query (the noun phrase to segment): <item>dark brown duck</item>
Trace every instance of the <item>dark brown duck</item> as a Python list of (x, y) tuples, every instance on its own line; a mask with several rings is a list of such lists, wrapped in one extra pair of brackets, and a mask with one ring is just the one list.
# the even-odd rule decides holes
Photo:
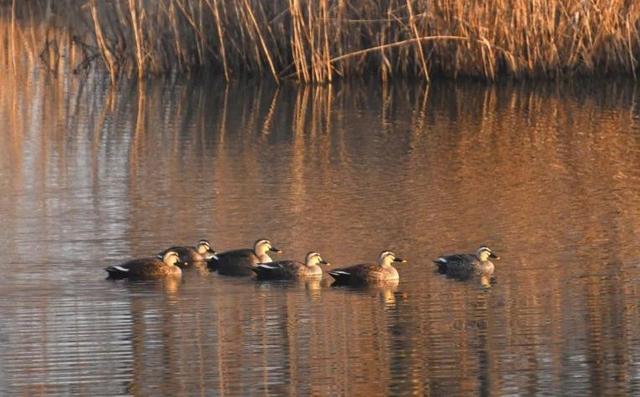
[(343, 268), (333, 270), (328, 272), (335, 280), (335, 285), (358, 285), (375, 284), (383, 282), (395, 281), (399, 280), (399, 275), (397, 271), (392, 265), (393, 262), (406, 262), (406, 260), (396, 256), (392, 251), (382, 251), (378, 258), (377, 263), (369, 263), (359, 264)]
[(267, 252), (273, 252), (280, 253), (281, 251), (273, 246), (271, 242), (267, 239), (259, 239), (254, 244), (253, 249), (243, 249), (228, 251), (216, 254), (216, 258), (212, 258), (209, 262), (209, 268), (214, 271), (217, 270), (219, 274), (233, 276), (248, 276), (253, 274), (252, 269), (261, 263), (268, 263), (273, 262)]
[(488, 259), (500, 259), (488, 246), (482, 246), (477, 249), (476, 254), (457, 254), (440, 257), (433, 261), (438, 267), (439, 272), (453, 278), (464, 280), (477, 276), (489, 278), (493, 275), (495, 268), (493, 263)]
[(310, 252), (306, 255), (304, 263), (290, 260), (276, 261), (269, 263), (261, 263), (250, 269), (257, 274), (257, 279), (278, 279), (283, 280), (292, 279), (321, 278), (323, 273), (322, 269), (319, 265), (328, 263), (316, 252)]
[(186, 268), (198, 263), (204, 263), (216, 257), (216, 252), (211, 247), (210, 243), (206, 240), (200, 240), (195, 247), (183, 246), (177, 246), (169, 248), (160, 253), (159, 256), (163, 257), (166, 252), (173, 251), (179, 255), (180, 261), (178, 266), (182, 268)]
[(131, 260), (121, 264), (112, 266), (105, 268), (108, 274), (108, 279), (121, 279), (125, 278), (134, 279), (147, 279), (160, 278), (172, 276), (180, 276), (182, 272), (178, 265), (179, 261), (179, 257), (177, 253), (173, 251), (169, 251), (164, 254), (163, 259), (155, 257), (143, 258)]

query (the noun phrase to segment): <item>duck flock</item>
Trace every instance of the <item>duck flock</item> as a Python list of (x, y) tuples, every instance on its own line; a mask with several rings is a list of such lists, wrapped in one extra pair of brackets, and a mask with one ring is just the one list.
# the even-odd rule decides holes
[[(291, 260), (272, 260), (268, 253), (282, 253), (267, 239), (258, 239), (251, 248), (232, 250), (219, 253), (213, 250), (208, 240), (200, 240), (195, 247), (178, 246), (169, 248), (155, 256), (130, 260), (120, 264), (107, 267), (108, 279), (151, 279), (169, 277), (180, 277), (184, 268), (205, 267), (222, 275), (235, 276), (250, 276), (255, 274), (258, 279), (269, 280), (282, 280), (322, 278), (324, 273), (320, 265), (329, 265), (318, 252), (309, 252), (303, 262)], [(379, 254), (376, 263), (362, 263), (330, 270), (326, 272), (335, 280), (334, 285), (367, 285), (399, 281), (399, 275), (392, 263), (406, 261), (391, 251), (385, 250)], [(465, 280), (477, 275), (485, 286), (489, 284), (495, 268), (490, 260), (499, 258), (488, 246), (480, 246), (474, 254), (459, 254), (442, 256), (433, 261), (437, 266), (439, 272), (453, 278)]]

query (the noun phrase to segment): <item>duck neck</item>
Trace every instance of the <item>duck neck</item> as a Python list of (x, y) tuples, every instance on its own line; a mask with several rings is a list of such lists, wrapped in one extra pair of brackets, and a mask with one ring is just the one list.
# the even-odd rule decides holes
[(256, 253), (256, 254), (262, 263), (267, 263), (272, 262), (272, 258), (265, 252), (263, 253)]

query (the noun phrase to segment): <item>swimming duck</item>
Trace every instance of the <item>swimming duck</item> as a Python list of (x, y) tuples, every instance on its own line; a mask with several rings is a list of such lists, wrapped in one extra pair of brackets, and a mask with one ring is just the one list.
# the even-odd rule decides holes
[(434, 262), (438, 267), (439, 272), (451, 277), (463, 280), (468, 279), (475, 275), (485, 278), (490, 278), (493, 273), (495, 268), (493, 263), (488, 259), (500, 259), (488, 246), (482, 246), (477, 249), (476, 254), (458, 254), (439, 257)]
[(397, 256), (393, 252), (384, 250), (380, 254), (376, 264), (371, 263), (359, 264), (344, 268), (333, 270), (328, 273), (336, 280), (335, 285), (354, 285), (373, 284), (382, 282), (395, 281), (399, 280), (399, 275), (397, 271), (392, 265), (393, 262), (405, 262), (407, 261)]
[(319, 264), (328, 264), (317, 252), (310, 252), (306, 255), (305, 264), (297, 261), (285, 260), (259, 264), (250, 269), (256, 273), (259, 279), (291, 279), (318, 278), (322, 278), (322, 270)]
[(252, 274), (252, 268), (261, 263), (270, 263), (272, 260), (267, 253), (272, 252), (280, 253), (281, 251), (273, 246), (271, 242), (267, 239), (259, 239), (254, 244), (253, 249), (243, 249), (228, 251), (216, 254), (216, 258), (212, 258), (209, 262), (209, 268), (212, 270), (217, 270), (219, 274), (223, 275), (242, 276), (247, 276)]
[(128, 261), (119, 265), (110, 266), (104, 269), (107, 271), (109, 279), (124, 279), (122, 278), (138, 279), (159, 278), (171, 276), (180, 276), (182, 272), (178, 266), (179, 262), (179, 255), (174, 251), (169, 251), (164, 254), (162, 259), (155, 257), (136, 259)]
[(216, 252), (211, 247), (210, 243), (206, 240), (200, 240), (195, 247), (181, 246), (172, 247), (165, 250), (158, 255), (161, 259), (167, 251), (174, 251), (179, 255), (180, 261), (178, 265), (182, 268), (188, 267), (196, 263), (204, 263), (216, 257)]

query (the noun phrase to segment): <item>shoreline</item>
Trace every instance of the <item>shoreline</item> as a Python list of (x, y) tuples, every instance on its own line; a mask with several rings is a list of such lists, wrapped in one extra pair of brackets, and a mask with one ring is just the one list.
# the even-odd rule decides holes
[(96, 67), (108, 71), (112, 84), (124, 76), (145, 79), (156, 75), (203, 73), (216, 75), (228, 81), (248, 76), (271, 79), (276, 82), (292, 80), (301, 83), (324, 84), (339, 80), (375, 79), (383, 83), (402, 77), (428, 81), (434, 78), (462, 78), (491, 82), (509, 80), (564, 80), (585, 77), (636, 76), (640, 51), (640, 7), (622, 4), (612, 6), (600, 1), (551, 1), (534, 5), (524, 0), (506, 4), (504, 0), (461, 2), (416, 0), (379, 2), (361, 0), (356, 4), (323, 0), (315, 2), (277, 0), (267, 4), (256, 0), (229, 2), (217, 0), (119, 0), (107, 3), (92, 0), (81, 5), (73, 0), (20, 2), (10, 0), (0, 3), (0, 64), (13, 69), (43, 66), (54, 73), (64, 70), (79, 74)]

